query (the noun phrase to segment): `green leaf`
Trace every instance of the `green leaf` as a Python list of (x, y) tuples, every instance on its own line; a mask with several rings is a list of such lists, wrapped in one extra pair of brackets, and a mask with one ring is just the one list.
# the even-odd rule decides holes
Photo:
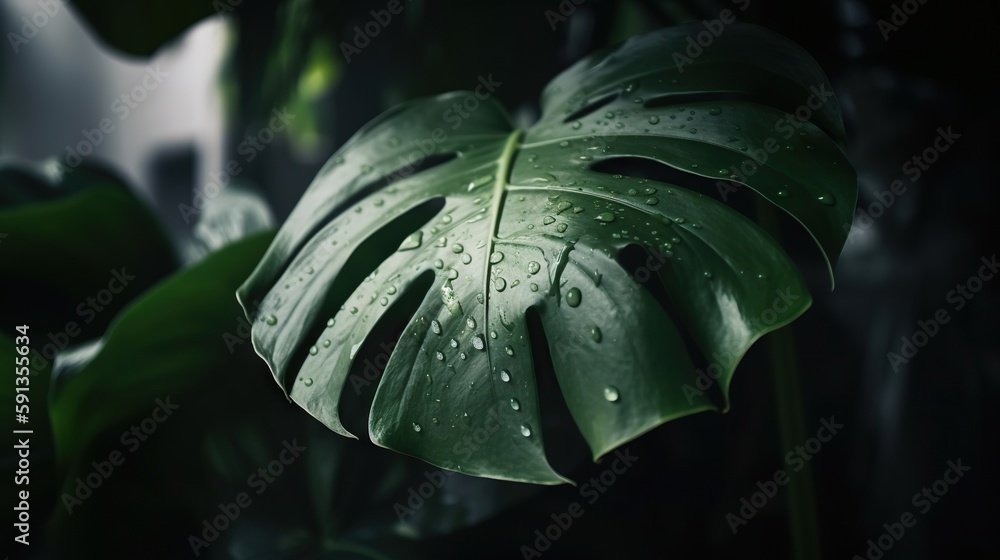
[(171, 0), (152, 0), (140, 3), (123, 1), (93, 0), (76, 0), (71, 4), (100, 38), (111, 46), (131, 55), (150, 56), (165, 43), (174, 39), (200, 20), (212, 15), (225, 15), (238, 9), (238, 2), (227, 0), (209, 1)]
[[(738, 361), (756, 339), (798, 317), (812, 302), (800, 273), (779, 244), (750, 219), (692, 187), (729, 176), (731, 168), (757, 166), (740, 181), (805, 225), (832, 267), (843, 244), (856, 197), (857, 179), (843, 152), (843, 123), (828, 81), (808, 54), (783, 38), (756, 26), (733, 24), (695, 59), (674, 64), (700, 26), (684, 26), (637, 37), (612, 51), (587, 57), (555, 78), (544, 91), (541, 120), (525, 131), (516, 130), (485, 84), (476, 94), (461, 92), (402, 104), (363, 127), (322, 169), (238, 295), (254, 322), (253, 343), (289, 396), (335, 432), (353, 437), (340, 421), (345, 385), (360, 390), (356, 354), (361, 345), (393, 344), (373, 334), (382, 324), (406, 324), (378, 385), (370, 411), (369, 435), (375, 443), (466, 474), (540, 483), (564, 482), (545, 459), (535, 362), (544, 352), (528, 329), (529, 310), (538, 316), (563, 398), (595, 458), (669, 420), (718, 406), (695, 369), (709, 363), (726, 408), (729, 384)], [(657, 168), (652, 177), (613, 174), (608, 167), (646, 162)], [(637, 268), (622, 264), (636, 245), (650, 254)], [(807, 121), (787, 118), (811, 102)], [(692, 357), (681, 333), (686, 331), (697, 351)], [(462, 443), (490, 434), (471, 451)]]
[[(162, 282), (133, 302), (114, 319), (96, 355), (73, 368), (71, 379), (58, 380), (51, 407), (53, 429), (60, 463), (65, 464), (108, 427), (151, 407), (154, 400), (186, 389), (214, 368), (231, 364), (233, 351), (246, 341), (239, 336), (238, 308), (233, 305), (231, 295), (271, 239), (272, 232), (255, 235), (226, 247)], [(152, 357), (148, 341), (152, 333), (156, 334), (154, 347), (168, 349), (165, 355)], [(210, 342), (204, 339), (206, 331), (212, 335)], [(116, 406), (101, 406), (112, 401)]]
[[(153, 288), (118, 317), (100, 344), (75, 352), (77, 360), (61, 355), (52, 407), (62, 473), (61, 497), (48, 528), (63, 555), (100, 548), (112, 557), (148, 556), (150, 543), (174, 543), (155, 558), (190, 554), (188, 535), (201, 535), (203, 521), (219, 514), (218, 503), (230, 503), (241, 491), (250, 494), (252, 502), (206, 551), (228, 557), (300, 558), (308, 550), (394, 551), (388, 557), (411, 558), (412, 541), (395, 536), (401, 529), (394, 504), (407, 502), (408, 490), (427, 483), (426, 466), (407, 457), (340, 438), (314, 421), (299, 407), (288, 404), (248, 342), (249, 328), (232, 293), (264, 252), (274, 233), (263, 233), (232, 243)], [(444, 531), (482, 520), (482, 511), (493, 512), (525, 494), (497, 488), (504, 483), (484, 479), (462, 481), (460, 494), (436, 472), (439, 487), (420, 509), (418, 532)], [(125, 459), (81, 504), (73, 501), (79, 482), (93, 472), (93, 462), (105, 461), (117, 450)], [(125, 434), (149, 415), (158, 398), (178, 407), (134, 448), (126, 445)], [(267, 466), (290, 441), (307, 448), (263, 489), (248, 478)], [(101, 528), (109, 523), (126, 528), (129, 538), (108, 542)], [(0, 354), (13, 344), (0, 333)], [(184, 473), (186, 484), (176, 485), (177, 473)]]
[(76, 192), (65, 197), (0, 208), (0, 274), (5, 282), (1, 317), (7, 324), (28, 323), (37, 333), (35, 350), (50, 360), (55, 351), (101, 334), (113, 316), (130, 300), (176, 268), (177, 261), (170, 243), (151, 212), (124, 187), (109, 180), (69, 189)]

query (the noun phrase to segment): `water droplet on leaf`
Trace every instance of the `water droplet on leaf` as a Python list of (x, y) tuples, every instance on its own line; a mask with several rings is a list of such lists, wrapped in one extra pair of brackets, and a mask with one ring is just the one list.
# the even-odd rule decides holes
[(570, 289), (567, 293), (566, 298), (566, 303), (571, 307), (576, 307), (580, 305), (582, 298), (581, 291), (575, 287)]
[(612, 402), (617, 402), (619, 398), (619, 392), (617, 388), (610, 385), (604, 388), (604, 397), (607, 401)]

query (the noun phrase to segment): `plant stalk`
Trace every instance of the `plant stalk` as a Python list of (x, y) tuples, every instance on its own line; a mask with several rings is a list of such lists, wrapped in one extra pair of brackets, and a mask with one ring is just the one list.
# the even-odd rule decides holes
[[(795, 340), (793, 332), (788, 325), (767, 334), (768, 351), (774, 387), (780, 448), (785, 453), (804, 443), (807, 439), (804, 421), (804, 409), (795, 350)], [(794, 560), (812, 560), (821, 558), (820, 538), (811, 465), (807, 460), (800, 471), (788, 473), (789, 482), (785, 490), (792, 554)], [(777, 242), (781, 241), (775, 206), (758, 195), (757, 202), (757, 212), (758, 222)]]

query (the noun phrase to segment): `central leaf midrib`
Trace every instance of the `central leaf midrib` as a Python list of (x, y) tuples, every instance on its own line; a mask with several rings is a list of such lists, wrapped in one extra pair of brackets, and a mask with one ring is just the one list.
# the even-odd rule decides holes
[(498, 159), (498, 167), (493, 187), (492, 208), (489, 236), (484, 257), (484, 273), (483, 277), (484, 303), (483, 327), (484, 331), (483, 342), (487, 347), (488, 375), (490, 380), (489, 384), (494, 403), (499, 406), (493, 381), (492, 350), (490, 339), (485, 333), (489, 328), (490, 295), (490, 259), (497, 241), (497, 234), (512, 166), (513, 157), (520, 147), (520, 141), (524, 131), (516, 128), (509, 136), (503, 150)]

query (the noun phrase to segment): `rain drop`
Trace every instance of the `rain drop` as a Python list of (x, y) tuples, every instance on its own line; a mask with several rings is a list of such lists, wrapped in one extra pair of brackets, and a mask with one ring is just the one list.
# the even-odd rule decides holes
[(275, 315), (271, 314), (273, 315), (268, 315), (265, 320), (266, 324), (272, 326), (276, 325), (278, 321)]
[(506, 383), (510, 381), (511, 378), (509, 372), (506, 370), (501, 370), (500, 375), (501, 380)]
[(303, 380), (303, 384), (307, 387), (309, 387), (313, 384), (313, 380), (310, 378), (304, 378)]
[(502, 292), (507, 288), (507, 283), (505, 279), (499, 276), (494, 282), (494, 287), (497, 292)]
[(567, 293), (566, 298), (566, 303), (571, 307), (576, 307), (580, 305), (582, 298), (581, 291), (575, 287), (570, 289)]
[(519, 401), (515, 398), (511, 398), (510, 401), (510, 405), (513, 410), (518, 411), (520, 410), (520, 405)]
[(525, 437), (530, 437), (531, 433), (531, 430), (529, 426), (525, 425), (521, 425), (520, 430), (521, 434)]
[(413, 430), (418, 433), (421, 432), (422, 428), (419, 423), (412, 423)]
[(489, 261), (492, 264), (496, 264), (502, 261), (504, 257), (504, 253), (498, 251), (491, 254)]
[(593, 325), (590, 330), (590, 334), (593, 341), (599, 343), (602, 339), (602, 333), (599, 327)]
[(612, 402), (618, 401), (620, 395), (618, 389), (615, 387), (610, 385), (604, 388), (604, 397), (607, 401)]
[(595, 220), (607, 223), (612, 222), (616, 219), (612, 212), (602, 212), (595, 217)]
[(485, 343), (482, 335), (477, 334), (477, 335), (473, 337), (472, 342), (473, 347), (477, 350), (484, 350), (485, 346)]
[(657, 124), (660, 122), (660, 118), (658, 116), (654, 115), (649, 117), (648, 122), (651, 124)]
[(439, 335), (442, 333), (442, 328), (440, 323), (436, 320), (432, 320), (430, 326), (431, 326), (431, 330), (434, 334)]
[(535, 274), (539, 272), (540, 268), (540, 266), (538, 262), (534, 261), (530, 261), (527, 266), (527, 267), (529, 274)]
[(469, 183), (467, 187), (467, 191), (471, 191), (479, 187), (486, 185), (494, 180), (494, 175), (485, 175), (475, 179)]

